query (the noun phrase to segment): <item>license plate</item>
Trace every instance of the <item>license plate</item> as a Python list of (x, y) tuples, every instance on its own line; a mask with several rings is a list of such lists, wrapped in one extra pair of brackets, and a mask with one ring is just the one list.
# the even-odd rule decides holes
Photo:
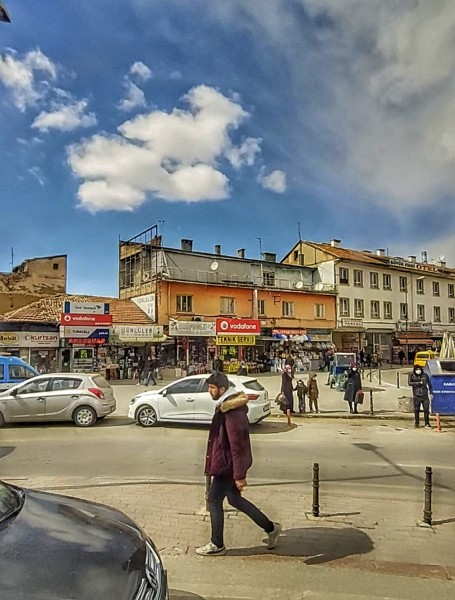
[(264, 412), (268, 412), (270, 409), (270, 404), (266, 404), (265, 406), (264, 404), (263, 411)]

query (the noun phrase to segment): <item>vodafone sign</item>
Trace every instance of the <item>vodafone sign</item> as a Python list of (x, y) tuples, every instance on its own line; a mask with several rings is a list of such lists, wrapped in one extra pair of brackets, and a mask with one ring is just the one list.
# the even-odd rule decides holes
[(260, 335), (261, 329), (260, 321), (252, 319), (230, 319), (218, 318), (216, 322), (216, 334), (218, 335), (227, 334)]
[(112, 315), (106, 314), (89, 314), (89, 315), (69, 313), (69, 314), (61, 314), (60, 324), (66, 326), (89, 326), (93, 327), (102, 326), (106, 327), (112, 324)]

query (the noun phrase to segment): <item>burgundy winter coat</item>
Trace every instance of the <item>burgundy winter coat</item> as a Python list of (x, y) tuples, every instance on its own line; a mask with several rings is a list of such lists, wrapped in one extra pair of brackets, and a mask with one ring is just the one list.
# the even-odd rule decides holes
[(210, 429), (207, 450), (205, 468), (205, 475), (212, 476), (230, 476), (237, 480), (243, 480), (252, 464), (252, 456), (249, 433), (249, 425), (246, 405), (249, 399), (242, 391), (225, 400), (215, 411)]

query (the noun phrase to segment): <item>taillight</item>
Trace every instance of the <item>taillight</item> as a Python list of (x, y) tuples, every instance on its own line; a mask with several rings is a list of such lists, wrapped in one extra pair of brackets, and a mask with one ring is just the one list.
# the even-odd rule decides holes
[(259, 394), (247, 394), (247, 397), (249, 401), (252, 400), (256, 400), (260, 397)]
[(88, 388), (88, 391), (95, 395), (96, 396), (100, 399), (104, 399), (105, 397), (104, 393), (101, 389), (97, 388)]

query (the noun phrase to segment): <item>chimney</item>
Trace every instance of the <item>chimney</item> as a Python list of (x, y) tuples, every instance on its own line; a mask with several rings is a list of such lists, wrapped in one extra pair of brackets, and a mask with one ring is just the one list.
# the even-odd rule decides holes
[(276, 262), (276, 254), (274, 253), (264, 252), (262, 256), (263, 256), (263, 260), (266, 262)]
[(219, 244), (215, 245), (215, 254), (217, 255), (221, 255), (221, 245), (217, 245)]
[(341, 241), (342, 240), (336, 239), (332, 239), (330, 242), (331, 247), (337, 248), (340, 247)]
[(185, 239), (181, 239), (181, 250), (187, 252), (192, 252), (193, 247), (193, 240)]
[(428, 259), (427, 251), (422, 251), (421, 254), (421, 259), (422, 263), (427, 263)]
[(384, 257), (385, 255), (385, 249), (377, 249), (376, 251), (376, 255), (380, 257)]
[(412, 255), (409, 255), (408, 257), (408, 261), (412, 263), (416, 263), (416, 256)]
[(243, 248), (237, 250), (237, 254), (238, 258), (244, 259), (245, 257), (245, 249)]

